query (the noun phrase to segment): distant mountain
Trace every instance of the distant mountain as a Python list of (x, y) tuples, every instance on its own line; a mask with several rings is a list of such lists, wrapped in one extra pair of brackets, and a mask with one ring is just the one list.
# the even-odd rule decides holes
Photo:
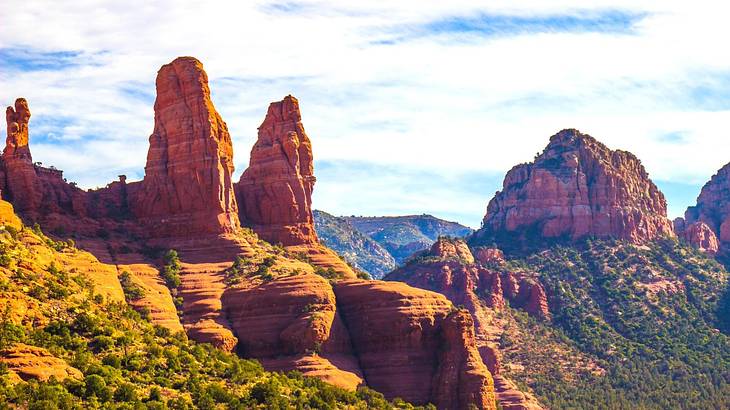
[(320, 240), (327, 246), (335, 250), (351, 264), (357, 268), (367, 272), (375, 278), (380, 278), (397, 267), (396, 261), (386, 249), (373, 239), (357, 230), (346, 220), (318, 210), (313, 210), (315, 227)]
[(419, 215), (376, 217), (361, 217), (351, 216), (342, 218), (359, 231), (369, 236), (383, 246), (393, 257), (397, 264), (402, 264), (414, 253), (428, 248), (441, 236), (462, 237), (473, 233), (472, 229), (455, 222), (446, 221), (427, 214)]

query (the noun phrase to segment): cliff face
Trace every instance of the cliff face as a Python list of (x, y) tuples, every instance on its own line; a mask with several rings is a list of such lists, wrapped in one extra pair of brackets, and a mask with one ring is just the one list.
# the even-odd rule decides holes
[(482, 227), (473, 237), (475, 243), (509, 239), (522, 241), (537, 240), (549, 238), (575, 240), (589, 236), (618, 238), (641, 243), (666, 235), (673, 235), (672, 225), (666, 216), (666, 199), (649, 178), (640, 161), (633, 154), (623, 151), (613, 151), (593, 138), (574, 130), (564, 130), (550, 138), (550, 142), (543, 152), (531, 163), (518, 165), (507, 173), (502, 189), (489, 203)]
[(502, 253), (497, 249), (477, 248), (473, 255), (465, 241), (441, 238), (429, 250), (417, 256), (404, 266), (394, 271), (384, 278), (389, 281), (402, 281), (412, 286), (437, 292), (444, 295), (455, 305), (464, 306), (469, 312), (474, 324), (476, 345), (480, 354), (479, 358), (494, 377), (496, 396), (503, 408), (510, 409), (537, 409), (541, 408), (534, 398), (518, 390), (512, 382), (501, 376), (501, 356), (497, 341), (501, 338), (500, 324), (494, 314), (503, 310), (508, 300), (511, 307), (523, 309), (531, 315), (544, 320), (550, 318), (546, 293), (539, 281), (524, 274), (510, 272), (499, 267), (504, 261)]
[[(677, 221), (678, 224), (686, 226), (686, 239), (695, 246), (713, 253), (714, 241), (718, 242), (715, 252), (719, 251), (725, 254), (730, 240), (730, 163), (720, 169), (703, 187), (697, 199), (697, 204), (686, 209), (684, 221)], [(714, 234), (715, 239), (713, 240), (708, 229)], [(694, 231), (689, 227), (697, 225)]]
[(157, 97), (155, 103), (155, 126), (151, 136), (144, 179), (132, 197), (131, 206), (134, 213), (145, 225), (149, 226), (154, 236), (178, 236), (203, 233), (222, 233), (231, 232), (239, 226), (236, 202), (232, 184), (233, 162), (232, 142), (226, 125), (212, 104), (207, 75), (199, 61), (191, 57), (180, 57), (160, 69), (156, 79)]
[(239, 201), (241, 220), (259, 234), (263, 239), (273, 243), (280, 243), (286, 246), (317, 243), (318, 239), (315, 231), (311, 205), (311, 195), (316, 178), (314, 176), (311, 143), (303, 128), (298, 100), (290, 95), (281, 100), (270, 104), (266, 117), (259, 128), (258, 139), (251, 151), (251, 155), (248, 167), (241, 177), (236, 187), (237, 196)]
[(332, 284), (317, 275), (306, 274), (280, 278), (255, 286), (246, 285), (228, 290), (223, 300), (233, 330), (239, 339), (239, 350), (243, 355), (260, 358), (266, 367), (273, 370), (287, 370), (296, 369), (348, 388), (366, 384), (391, 398), (400, 397), (410, 402), (423, 404), (431, 402), (444, 409), (466, 409), (470, 403), (485, 409), (494, 408), (493, 382), (490, 374), (480, 359), (475, 343), (472, 319), (463, 312), (452, 312), (454, 306), (441, 295), (416, 289), (403, 284), (374, 281), (350, 280)]

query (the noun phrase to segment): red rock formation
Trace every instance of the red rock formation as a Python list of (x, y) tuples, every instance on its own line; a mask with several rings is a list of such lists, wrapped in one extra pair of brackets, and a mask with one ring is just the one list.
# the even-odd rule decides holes
[[(464, 307), (470, 312), (475, 324), (477, 345), (482, 360), (492, 374), (499, 377), (500, 371), (500, 354), (495, 343), (502, 332), (495, 326), (494, 311), (504, 308), (505, 300), (509, 300), (512, 307), (524, 309), (531, 315), (544, 319), (550, 319), (546, 295), (542, 286), (536, 280), (521, 274), (495, 271), (486, 268), (480, 264), (479, 259), (492, 264), (502, 253), (497, 249), (481, 248), (478, 254), (481, 258), (474, 258), (464, 241), (440, 238), (429, 251), (386, 276), (385, 280), (403, 281), (413, 286), (438, 292), (444, 295), (453, 303)], [(517, 390), (513, 384), (506, 379), (498, 378), (500, 387), (495, 390), (503, 408), (518, 409), (523, 408), (528, 409), (541, 408), (534, 398)]]
[[(308, 375), (325, 376), (329, 381), (346, 388), (354, 389), (364, 381), (352, 349), (348, 333), (337, 311), (335, 295), (328, 281), (317, 275), (305, 274), (282, 278), (253, 287), (234, 288), (226, 292), (223, 303), (230, 323), (239, 340), (238, 351), (245, 356), (260, 359), (270, 370), (288, 370), (297, 369)], [(312, 355), (322, 357), (325, 361), (313, 359)]]
[(231, 232), (239, 226), (236, 203), (231, 176), (234, 169), (231, 137), (225, 124), (211, 102), (207, 76), (200, 61), (191, 57), (179, 57), (159, 70), (156, 81), (157, 95), (155, 103), (155, 126), (150, 141), (144, 180), (130, 194), (133, 198), (130, 205), (136, 216), (147, 226), (152, 236), (162, 237)]
[(68, 378), (79, 379), (83, 377), (82, 373), (77, 369), (68, 365), (64, 360), (54, 356), (45, 349), (38, 347), (18, 343), (13, 346), (1, 352), (0, 353), (0, 364), (4, 364), (10, 373), (16, 375), (19, 379), (24, 380), (34, 379), (42, 381), (46, 381), (53, 377), (60, 381)]
[(8, 106), (6, 111), (7, 129), (6, 145), (2, 156), (3, 168), (5, 176), (4, 185), (2, 194), (4, 199), (11, 201), (18, 212), (38, 212), (42, 199), (42, 188), (36, 174), (29, 146), (29, 122), (31, 115), (27, 102), (23, 97), (15, 100), (15, 108)]
[(338, 282), (333, 285), (317, 275), (305, 274), (276, 279), (264, 284), (229, 289), (224, 296), (225, 311), (240, 342), (239, 349), (244, 355), (259, 358), (267, 369), (278, 370), (297, 369), (348, 388), (364, 383), (391, 398), (400, 397), (415, 403), (435, 402), (440, 408), (466, 409), (470, 403), (482, 408), (494, 408), (494, 400), (491, 377), (479, 358), (475, 345), (472, 320), (462, 313), (452, 313), (453, 306), (441, 295), (413, 288), (401, 283), (354, 280)]
[[(730, 242), (730, 163), (722, 167), (703, 187), (697, 199), (696, 205), (688, 208), (685, 214), (685, 224), (688, 228), (693, 224), (697, 222), (703, 222), (713, 232), (720, 243), (719, 250), (725, 253)], [(708, 246), (712, 247), (712, 238), (704, 232), (705, 241)], [(702, 231), (705, 229), (698, 226), (697, 231)], [(691, 243), (692, 239), (687, 238)]]
[(434, 377), (434, 390), (431, 394), (434, 402), (439, 408), (450, 409), (460, 409), (475, 406), (479, 408), (488, 408), (494, 406), (495, 400), (492, 376), (483, 364), (475, 343), (474, 327), (471, 315), (467, 311), (459, 310), (450, 313), (443, 322), (442, 326), (443, 338), (445, 342), (439, 360), (439, 366)]
[(548, 307), (547, 296), (543, 286), (540, 283), (533, 279), (522, 278), (519, 288), (519, 292), (516, 298), (516, 302), (517, 306), (522, 308), (527, 312), (534, 316), (545, 319), (550, 318), (550, 313)]
[(593, 138), (574, 130), (564, 130), (550, 138), (550, 142), (544, 151), (536, 157), (534, 163), (517, 165), (506, 175), (503, 188), (489, 203), (482, 227), (474, 236), (473, 243), (484, 243), (493, 240), (515, 239), (521, 241), (532, 241), (550, 238), (575, 240), (589, 236), (618, 238), (640, 243), (665, 235), (673, 235), (672, 226), (666, 216), (666, 201), (663, 195), (651, 181), (640, 161), (628, 151), (613, 151)]
[(474, 250), (474, 257), (479, 263), (483, 265), (494, 264), (501, 265), (506, 262), (505, 257), (503, 251), (497, 248), (489, 248), (479, 247)]
[(491, 377), (479, 357), (473, 339), (472, 324), (468, 317), (458, 312), (453, 312), (451, 303), (441, 295), (416, 289), (398, 282), (364, 281), (354, 280), (336, 283), (334, 287), (339, 309), (348, 329), (364, 375), (368, 385), (390, 397), (401, 397), (410, 402), (421, 404), (431, 401), (438, 407), (447, 409), (466, 408), (470, 402), (479, 408), (495, 408)]
[(313, 166), (311, 143), (303, 128), (297, 99), (290, 95), (279, 102), (271, 103), (265, 119), (259, 128), (258, 139), (251, 151), (249, 165), (236, 187), (241, 219), (243, 223), (253, 228), (264, 240), (285, 245), (313, 244), (318, 242), (314, 226), (311, 205), (311, 195), (315, 181)]
[(677, 235), (699, 250), (710, 255), (715, 255), (721, 246), (714, 231), (705, 222), (697, 221), (687, 225), (683, 218), (676, 218), (674, 221), (674, 230)]

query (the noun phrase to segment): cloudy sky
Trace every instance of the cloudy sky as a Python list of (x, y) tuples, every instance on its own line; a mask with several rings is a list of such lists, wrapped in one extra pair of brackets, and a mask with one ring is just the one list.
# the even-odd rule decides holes
[(18, 95), (28, 98), (31, 110), (31, 147), (35, 160), (64, 169), (66, 177), (85, 187), (103, 186), (123, 172), (134, 180), (142, 177), (148, 141), (153, 125), (154, 82), (157, 68), (180, 55), (193, 55), (203, 62), (210, 78), (213, 100), (235, 140), (236, 180), (247, 164), (248, 155), (269, 103), (291, 93), (299, 98), (306, 130), (313, 142), (316, 174), (315, 207), (337, 214), (378, 215), (429, 213), (476, 227), (508, 168), (531, 159), (560, 128), (578, 128), (610, 146), (635, 152), (668, 198), (670, 216), (680, 216), (712, 174), (730, 160), (730, 92), (729, 11), (716, 2), (543, 0), (474, 2), (458, 0), (380, 1), (153, 1), (29, 0), (0, 17), (0, 102), (10, 105)]

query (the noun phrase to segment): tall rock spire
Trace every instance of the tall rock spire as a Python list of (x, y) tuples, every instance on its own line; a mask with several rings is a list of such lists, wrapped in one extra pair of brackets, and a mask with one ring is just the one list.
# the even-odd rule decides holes
[(264, 239), (272, 243), (281, 243), (285, 246), (314, 243), (318, 242), (314, 227), (311, 203), (311, 195), (316, 178), (314, 176), (311, 144), (302, 124), (298, 100), (290, 94), (281, 101), (270, 104), (266, 117), (259, 128), (258, 139), (251, 151), (249, 166), (241, 177), (237, 187), (237, 195), (242, 223), (249, 225)]
[(4, 176), (2, 197), (13, 202), (16, 211), (35, 217), (42, 201), (42, 188), (34, 167), (29, 146), (29, 122), (31, 115), (27, 101), (23, 98), (17, 98), (13, 107), (9, 106), (6, 110), (7, 130), (6, 144), (2, 157)]
[(6, 110), (7, 132), (6, 146), (3, 152), (4, 158), (12, 157), (21, 158), (25, 158), (28, 162), (32, 162), (29, 146), (29, 129), (28, 125), (31, 114), (27, 102), (24, 98), (17, 98), (13, 107), (9, 105)]
[(226, 125), (215, 109), (211, 100), (208, 79), (201, 62), (192, 57), (179, 57), (159, 70), (156, 81), (157, 95), (155, 103), (155, 126), (151, 136), (144, 179), (141, 188), (136, 191), (132, 205), (134, 212), (152, 231), (151, 236), (172, 236), (201, 233), (229, 233), (239, 226), (235, 196), (231, 176), (234, 170), (232, 142)]

